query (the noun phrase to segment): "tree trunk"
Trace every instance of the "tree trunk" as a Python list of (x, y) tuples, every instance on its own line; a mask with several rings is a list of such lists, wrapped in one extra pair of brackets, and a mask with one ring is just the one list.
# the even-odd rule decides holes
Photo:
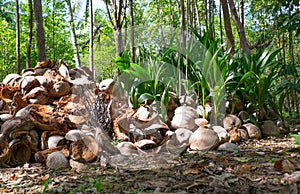
[(215, 34), (214, 19), (214, 10), (215, 4), (214, 0), (209, 0), (208, 5), (208, 13), (209, 29), (208, 27), (209, 36), (211, 39), (215, 39)]
[[(289, 53), (291, 65), (295, 66), (294, 50), (293, 39), (293, 32), (291, 28), (289, 30), (288, 28), (289, 38)], [(299, 115), (299, 109), (298, 96), (296, 91), (294, 89), (292, 93), (291, 92), (292, 98), (292, 106), (295, 112)], [(290, 3), (288, 13), (290, 19), (291, 17), (292, 3)], [(293, 84), (297, 85), (297, 80), (296, 76), (293, 76)], [(295, 68), (296, 70), (296, 67)]]
[(81, 66), (80, 62), (80, 58), (78, 48), (77, 40), (75, 31), (74, 18), (71, 4), (71, 0), (67, 0), (66, 2), (68, 11), (70, 27), (71, 39), (73, 47), (74, 56), (76, 67), (80, 67)]
[(27, 42), (26, 59), (26, 68), (30, 68), (31, 49), (32, 40), (33, 32), (32, 17), (33, 15), (32, 0), (28, 0), (28, 31)]
[[(114, 31), (114, 36), (116, 48), (116, 54), (120, 56), (122, 56), (124, 48), (122, 40), (122, 28), (126, 10), (125, 9), (126, 6), (123, 4), (123, 0), (117, 0), (119, 1), (113, 0), (111, 0), (110, 3), (111, 8), (113, 16), (112, 18), (110, 11), (108, 4), (109, 5), (108, 1), (105, 1), (106, 8), (108, 15), (110, 21), (113, 27)], [(117, 4), (118, 2), (118, 6)]]
[(134, 53), (135, 55), (134, 48), (134, 20), (133, 5), (133, 0), (129, 0), (128, 3), (129, 1), (129, 6), (130, 22), (130, 57), (132, 62), (134, 62), (135, 58), (134, 60)]
[(201, 35), (201, 24), (199, 12), (198, 4), (197, 0), (195, 0), (195, 4), (196, 12), (197, 21), (199, 32), (200, 37)]
[(89, 8), (90, 24), (90, 40), (89, 51), (89, 55), (90, 69), (92, 73), (92, 78), (94, 79), (95, 76), (93, 75), (95, 74), (94, 69), (94, 61), (93, 44), (93, 27), (94, 25), (93, 16), (94, 18), (93, 13), (93, 1), (91, 0), (89, 0)]
[(45, 39), (44, 35), (44, 31), (42, 13), (42, 7), (41, 0), (34, 0), (34, 13), (35, 19), (36, 33), (37, 51), (38, 57), (38, 61), (45, 61), (46, 59)]
[(56, 26), (55, 21), (55, 8), (56, 0), (52, 0), (52, 48), (53, 52), (52, 50), (53, 53), (51, 57), (54, 60), (56, 60), (56, 44), (55, 35), (56, 29), (55, 24)]
[(186, 25), (185, 15), (184, 0), (180, 0), (180, 21), (181, 37), (181, 41), (180, 43), (182, 48), (185, 48), (186, 42), (186, 37), (185, 33)]
[(244, 29), (244, 27), (241, 22), (238, 16), (237, 11), (234, 4), (233, 0), (228, 0), (228, 2), (230, 9), (232, 17), (233, 20), (237, 29), (239, 35), (240, 41), (240, 47), (241, 51), (247, 54), (251, 53), (250, 52), (250, 48), (248, 44), (246, 39), (246, 35)]
[(239, 15), (240, 21), (243, 27), (244, 25), (244, 0), (239, 0)]
[(19, 0), (16, 0), (16, 69), (18, 74), (20, 74), (20, 28), (19, 23), (20, 25), (19, 12)]
[[(222, 17), (222, 6), (220, 2), (219, 9), (219, 20), (220, 34), (220, 41), (222, 45), (223, 43), (223, 32)], [(225, 50), (223, 48), (222, 46), (222, 50)]]
[(229, 57), (232, 57), (234, 53), (234, 46), (235, 42), (230, 21), (230, 16), (227, 3), (227, 0), (221, 0), (222, 9), (223, 13), (223, 18), (225, 31), (226, 41), (226, 47), (228, 51), (230, 49)]

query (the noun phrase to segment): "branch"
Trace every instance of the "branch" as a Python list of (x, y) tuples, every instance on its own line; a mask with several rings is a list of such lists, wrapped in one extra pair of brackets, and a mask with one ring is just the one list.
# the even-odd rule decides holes
[(117, 25), (120, 26), (121, 22), (121, 17), (123, 5), (123, 0), (119, 0), (118, 10), (117, 15)]
[(273, 38), (268, 41), (266, 41), (260, 44), (257, 42), (256, 41), (253, 45), (249, 45), (249, 47), (251, 50), (255, 48), (260, 48), (270, 45), (273, 40)]
[[(93, 33), (93, 36), (94, 38), (99, 31), (101, 27), (104, 27), (102, 25), (98, 25), (96, 29), (95, 29)], [(88, 40), (82, 43), (81, 45), (81, 49), (83, 49), (88, 45), (90, 40), (88, 38)]]
[(109, 19), (113, 27), (114, 27), (114, 25), (113, 21), (111, 17), (111, 14), (108, 7), (108, 0), (105, 1), (105, 2), (107, 13), (109, 17)]
[(123, 16), (122, 20), (120, 24), (120, 26), (124, 26), (123, 25), (124, 20), (126, 20), (126, 14), (127, 4), (127, 0), (125, 0), (125, 3)]

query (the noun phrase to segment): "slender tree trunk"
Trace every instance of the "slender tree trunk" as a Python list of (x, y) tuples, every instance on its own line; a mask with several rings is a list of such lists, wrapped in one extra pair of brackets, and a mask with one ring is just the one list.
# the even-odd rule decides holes
[(118, 28), (114, 30), (114, 37), (116, 44), (116, 53), (121, 56), (122, 56), (124, 48), (123, 46), (122, 37), (122, 33), (120, 28)]
[(180, 21), (181, 37), (181, 47), (185, 48), (186, 42), (186, 37), (185, 33), (186, 25), (185, 15), (184, 0), (180, 0)]
[[(286, 58), (286, 45), (285, 34), (283, 31), (282, 36), (282, 58), (285, 72), (284, 75), (284, 76), (286, 80), (290, 79), (288, 77), (288, 72)], [(286, 100), (285, 102), (286, 108), (289, 114), (289, 119), (291, 119), (292, 115), (292, 109), (290, 103), (291, 105), (290, 101), (290, 97), (289, 93), (286, 96)], [(280, 14), (284, 13), (282, 12), (282, 8), (280, 8)], [(287, 91), (289, 92), (291, 91)]]
[(239, 0), (239, 15), (240, 21), (243, 27), (244, 25), (244, 0)]
[(221, 0), (221, 2), (223, 14), (224, 25), (226, 38), (226, 47), (228, 51), (230, 49), (229, 57), (232, 57), (234, 53), (234, 47), (235, 42), (230, 21), (230, 16), (228, 7), (227, 2), (227, 0)]
[[(220, 39), (222, 45), (223, 43), (223, 33), (222, 18), (222, 5), (220, 2), (219, 9), (219, 18), (220, 32)], [(222, 46), (222, 50), (225, 50), (223, 48)]]
[[(190, 0), (186, 0), (186, 36), (189, 36), (189, 28), (191, 25), (191, 21), (190, 17), (191, 13), (190, 12)], [(189, 57), (187, 52), (185, 61), (185, 79), (188, 80), (188, 67)], [(186, 45), (188, 45), (188, 43), (189, 39), (187, 37), (186, 39)]]
[(201, 23), (200, 18), (198, 5), (197, 0), (196, 0), (195, 4), (196, 12), (197, 21), (200, 37), (201, 35)]
[(53, 0), (52, 3), (52, 42), (53, 58), (51, 59), (56, 60), (56, 48), (55, 33), (56, 29), (55, 24), (55, 8), (56, 0)]
[[(290, 28), (288, 31), (289, 35), (289, 53), (291, 65), (295, 66), (294, 50), (293, 39), (293, 32)], [(295, 112), (299, 115), (299, 105), (297, 96), (299, 95), (297, 93), (294, 89), (292, 93), (291, 92), (292, 98), (292, 105)], [(288, 13), (289, 17), (291, 17), (292, 3), (290, 3)], [(295, 84), (296, 86), (297, 81), (296, 76), (293, 76), (293, 84)]]
[(196, 8), (197, 4), (196, 6), (196, 0), (192, 0), (192, 4), (191, 11), (192, 13), (193, 27), (195, 30), (197, 27), (197, 14), (196, 16), (197, 12), (196, 14)]
[(208, 4), (207, 0), (204, 0), (204, 4), (205, 10), (204, 9), (205, 13), (205, 18), (204, 16), (206, 30), (208, 33), (209, 29), (208, 18), (209, 18), (208, 13), (209, 12), (208, 8)]
[(240, 41), (240, 47), (241, 51), (247, 54), (251, 53), (250, 52), (250, 48), (248, 44), (246, 39), (246, 35), (244, 29), (244, 27), (240, 21), (239, 17), (238, 16), (237, 11), (235, 7), (234, 2), (233, 0), (228, 0), (228, 2), (230, 9), (232, 17), (233, 20), (237, 29), (239, 35)]
[(214, 0), (209, 0), (208, 3), (208, 14), (209, 20), (208, 18), (209, 24), (208, 23), (209, 27), (209, 35), (211, 39), (215, 39), (215, 34), (214, 19), (214, 12), (215, 4)]
[(45, 42), (44, 31), (43, 22), (42, 11), (42, 7), (41, 0), (34, 0), (34, 13), (35, 19), (36, 33), (37, 51), (38, 57), (38, 61), (45, 61), (46, 59), (46, 53)]
[(28, 31), (27, 42), (26, 59), (26, 68), (30, 68), (31, 49), (32, 40), (33, 32), (33, 27), (32, 23), (33, 24), (32, 20), (33, 12), (32, 4), (32, 0), (28, 0)]
[(129, 0), (128, 3), (129, 1), (129, 7), (130, 23), (130, 57), (132, 62), (134, 62), (135, 59), (134, 54), (135, 54), (134, 49), (134, 19), (133, 4), (133, 0)]
[(92, 73), (92, 78), (94, 79), (95, 76), (93, 75), (95, 74), (94, 69), (94, 60), (93, 43), (93, 29), (94, 23), (93, 6), (93, 1), (91, 0), (89, 0), (89, 10), (90, 26), (90, 38), (89, 51), (89, 55), (90, 69)]
[(20, 74), (20, 28), (19, 23), (20, 25), (19, 12), (19, 0), (16, 0), (16, 69), (18, 74)]
[(114, 36), (116, 47), (116, 51), (117, 55), (122, 56), (124, 49), (122, 38), (122, 32), (121, 32), (125, 16), (126, 10), (125, 11), (126, 4), (125, 6), (123, 0), (110, 0), (110, 4), (112, 12), (112, 15), (111, 15), (109, 7), (109, 2), (107, 1), (109, 0), (105, 1), (106, 8), (109, 18), (114, 30)]
[[(290, 79), (288, 77), (288, 73), (286, 59), (286, 48), (285, 33), (282, 33), (282, 46), (283, 58), (283, 62), (285, 69), (285, 78), (286, 80)], [(286, 107), (288, 111), (289, 115), (289, 119), (291, 119), (292, 115), (292, 109), (290, 104), (291, 104), (290, 96), (288, 93), (286, 96), (287, 103), (286, 101)]]
[(169, 6), (170, 4), (169, 9), (170, 15), (169, 13), (170, 27), (170, 34), (173, 34), (174, 20), (173, 11), (171, 5), (173, 4), (172, 1), (173, 0), (169, 0)]
[(81, 66), (80, 62), (80, 58), (78, 48), (77, 40), (76, 35), (74, 22), (74, 18), (72, 9), (71, 0), (67, 0), (66, 2), (68, 11), (70, 27), (71, 39), (73, 47), (74, 57), (75, 62), (76, 66), (76, 67), (80, 67)]

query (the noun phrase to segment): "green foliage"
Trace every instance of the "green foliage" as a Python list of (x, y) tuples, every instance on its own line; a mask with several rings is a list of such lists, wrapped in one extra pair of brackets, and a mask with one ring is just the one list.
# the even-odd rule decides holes
[(84, 183), (80, 184), (75, 188), (70, 191), (70, 194), (73, 193), (83, 192), (86, 193), (99, 193), (103, 191), (103, 185), (99, 180), (95, 179), (92, 179)]
[(295, 143), (296, 145), (300, 145), (300, 132), (296, 133), (298, 134), (291, 134), (291, 136), (295, 138), (296, 142)]
[[(200, 100), (200, 103), (205, 107), (206, 102), (210, 100), (214, 102), (214, 108), (212, 116), (217, 119), (219, 114), (223, 112), (222, 108), (222, 104), (225, 96), (224, 84), (223, 80), (224, 78), (220, 70), (220, 66), (224, 64), (225, 57), (219, 58), (220, 53), (220, 48), (218, 45), (218, 40), (212, 40), (210, 36), (205, 32), (200, 35), (197, 30), (193, 29), (193, 36), (189, 40), (186, 47), (180, 50), (176, 50), (176, 48), (172, 48), (171, 52), (168, 52), (166, 56), (164, 57), (164, 61), (173, 65), (182, 72), (186, 73), (185, 74), (184, 80), (178, 80), (185, 85), (186, 93), (188, 93), (193, 89), (195, 90)], [(205, 112), (203, 109), (203, 116), (206, 117)], [(218, 122), (215, 119), (214, 122)]]
[(271, 87), (275, 84), (279, 74), (279, 62), (275, 58), (280, 51), (279, 49), (272, 51), (269, 49), (262, 51), (257, 51), (256, 53), (248, 55), (240, 52), (236, 53), (232, 58), (229, 63), (229, 67), (227, 75), (226, 84), (226, 89), (232, 96), (233, 101), (235, 100), (237, 95), (241, 95), (242, 98), (247, 107), (250, 112), (259, 112), (268, 107), (272, 107), (278, 114), (278, 107), (275, 101), (276, 99), (271, 94)]
[(148, 63), (141, 67), (143, 59), (139, 58), (136, 60), (141, 62), (141, 66), (135, 63), (131, 63), (129, 57), (128, 53), (125, 49), (123, 57), (117, 55), (115, 61), (118, 67), (121, 74), (121, 78), (124, 84), (125, 91), (130, 91), (130, 98), (132, 102), (133, 109), (137, 109), (144, 104), (152, 104), (154, 101), (158, 112), (159, 110), (163, 119), (166, 114), (166, 107), (169, 101), (169, 83), (165, 84), (163, 76), (166, 69), (163, 64), (165, 64), (160, 62), (158, 58), (153, 56), (148, 56)]
[(0, 80), (3, 80), (7, 74), (15, 72), (15, 63), (16, 59), (15, 52), (15, 31), (9, 28), (9, 24), (5, 21), (4, 20), (0, 20), (0, 46), (1, 44), (0, 51), (0, 65), (1, 71), (0, 76)]
[(42, 184), (44, 188), (43, 187), (43, 192), (41, 193), (45, 194), (47, 192), (49, 185), (49, 184), (52, 180), (49, 178), (48, 178), (42, 182)]

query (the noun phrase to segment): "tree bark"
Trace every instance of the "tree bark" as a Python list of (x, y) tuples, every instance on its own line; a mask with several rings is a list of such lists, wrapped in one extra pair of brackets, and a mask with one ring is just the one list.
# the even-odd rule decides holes
[(76, 67), (80, 67), (81, 66), (80, 62), (80, 58), (78, 48), (77, 40), (76, 35), (74, 22), (74, 18), (72, 9), (71, 0), (67, 0), (66, 2), (68, 11), (70, 27), (71, 39), (73, 47), (74, 57), (75, 62), (76, 66)]
[[(116, 47), (116, 54), (120, 56), (122, 56), (124, 49), (123, 43), (122, 40), (122, 32), (121, 32), (125, 15), (125, 7), (123, 0), (117, 0), (119, 1), (113, 0), (111, 0), (110, 3), (113, 16), (113, 18), (111, 15), (108, 3), (108, 1), (109, 0), (105, 1), (106, 8), (108, 15), (110, 21), (113, 27), (114, 31), (114, 36)], [(118, 2), (118, 6), (117, 4)]]
[(129, 0), (129, 2), (128, 0), (129, 4), (130, 20), (130, 57), (132, 62), (134, 62), (135, 58), (134, 60), (134, 53), (135, 55), (134, 48), (134, 20), (133, 5), (133, 0)]
[(199, 35), (201, 36), (201, 24), (199, 12), (198, 4), (197, 0), (195, 0), (195, 4), (196, 14), (198, 27), (199, 31)]
[[(294, 51), (294, 47), (293, 42), (294, 44), (293, 37), (293, 33), (292, 29), (288, 29), (289, 39), (289, 54), (291, 65), (297, 65), (295, 64)], [(299, 105), (298, 101), (297, 92), (294, 90), (291, 94), (292, 102), (292, 106), (295, 112), (299, 115)], [(289, 6), (288, 12), (288, 16), (291, 17), (292, 3), (290, 3)], [(293, 76), (293, 84), (297, 85), (297, 81), (296, 76)]]
[(185, 15), (184, 0), (180, 0), (180, 21), (181, 37), (181, 41), (180, 43), (182, 48), (185, 48), (186, 42), (186, 37), (185, 33), (186, 25)]
[(34, 13), (35, 19), (36, 33), (37, 51), (38, 57), (38, 61), (45, 61), (46, 59), (45, 39), (44, 34), (43, 20), (42, 13), (42, 7), (41, 0), (34, 0)]
[(247, 42), (246, 36), (245, 34), (244, 27), (241, 22), (238, 16), (237, 11), (234, 4), (233, 0), (228, 0), (228, 2), (230, 9), (232, 17), (233, 20), (237, 29), (239, 35), (240, 43), (240, 50), (245, 53), (248, 54), (250, 53), (250, 48)]
[(227, 50), (230, 50), (229, 57), (232, 57), (234, 53), (234, 47), (235, 42), (234, 37), (232, 31), (232, 27), (230, 21), (230, 16), (228, 7), (227, 2), (227, 0), (221, 0), (222, 9), (223, 13), (223, 18), (225, 31), (226, 41), (226, 46)]
[(215, 39), (215, 34), (214, 19), (215, 15), (214, 14), (214, 10), (215, 4), (214, 0), (209, 0), (208, 3), (208, 22), (209, 20), (208, 29), (209, 35), (211, 39)]
[(90, 29), (90, 40), (89, 51), (89, 55), (90, 69), (92, 73), (92, 78), (94, 79), (95, 76), (93, 75), (95, 74), (94, 69), (94, 61), (93, 44), (93, 29), (94, 23), (93, 19), (94, 21), (93, 8), (93, 1), (91, 0), (89, 0), (89, 7)]
[(244, 0), (239, 0), (239, 15), (240, 21), (243, 27), (244, 25)]
[[(223, 32), (222, 17), (222, 5), (220, 2), (219, 9), (219, 20), (220, 34), (220, 41), (222, 45), (223, 43)], [(223, 51), (223, 46), (222, 49)]]
[(26, 68), (30, 68), (30, 64), (31, 50), (32, 40), (33, 32), (32, 17), (33, 15), (32, 0), (28, 0), (28, 31), (27, 42), (26, 59)]
[(18, 74), (20, 74), (20, 28), (19, 23), (20, 25), (19, 12), (19, 0), (16, 0), (16, 69)]

